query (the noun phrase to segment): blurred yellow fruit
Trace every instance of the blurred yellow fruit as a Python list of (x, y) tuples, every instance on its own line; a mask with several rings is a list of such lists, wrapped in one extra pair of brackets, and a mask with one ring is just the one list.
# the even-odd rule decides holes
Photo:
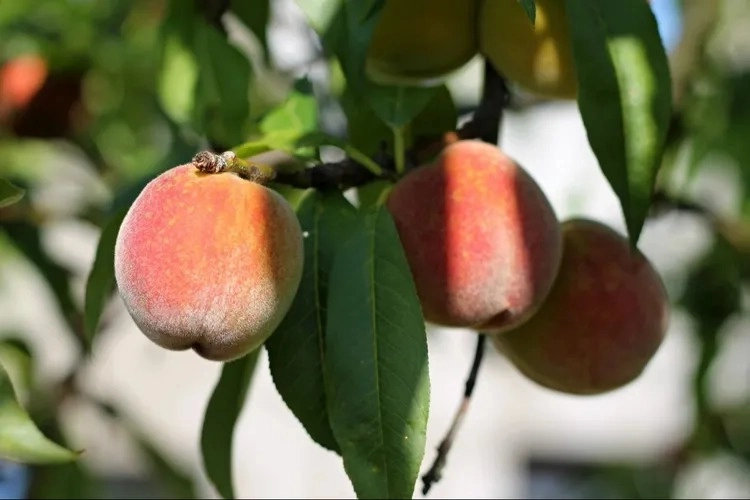
[(577, 94), (577, 83), (569, 29), (563, 0), (536, 0), (536, 22), (533, 26), (518, 0), (484, 0), (481, 6), (478, 20), (480, 47), (480, 52), (510, 81), (530, 92), (547, 97), (566, 99), (575, 99)]
[(366, 72), (372, 80), (382, 84), (421, 84), (440, 79), (463, 66), (478, 53), (478, 39), (476, 29), (476, 17), (478, 13), (478, 2), (474, 0), (386, 0), (375, 28), (366, 61)]

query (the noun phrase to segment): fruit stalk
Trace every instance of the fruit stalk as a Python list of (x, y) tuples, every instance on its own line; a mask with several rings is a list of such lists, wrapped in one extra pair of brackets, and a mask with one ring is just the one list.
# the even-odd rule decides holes
[[(504, 78), (494, 67), (490, 62), (486, 60), (484, 66), (482, 93), (478, 107), (470, 121), (457, 131), (456, 140), (474, 137), (490, 144), (497, 144), (503, 116), (503, 111), (509, 100), (509, 92)], [(465, 386), (463, 398), (455, 414), (450, 427), (437, 449), (437, 456), (427, 473), (422, 476), (423, 484), (422, 493), (426, 496), (433, 484), (439, 481), (442, 477), (442, 472), (447, 462), (447, 458), (453, 443), (467, 413), (483, 359), (487, 336), (478, 332), (475, 353), (471, 368)]]
[(456, 434), (461, 425), (469, 407), (483, 357), (486, 343), (486, 335), (478, 335), (477, 340), (474, 358), (469, 375), (466, 381), (463, 398), (461, 403), (455, 415), (449, 430), (441, 442), (437, 450), (437, 456), (428, 472), (422, 476), (423, 482), (423, 487), (422, 492), (425, 496), (431, 488), (432, 484), (440, 480), (442, 472), (447, 460), (447, 456), (452, 446)]

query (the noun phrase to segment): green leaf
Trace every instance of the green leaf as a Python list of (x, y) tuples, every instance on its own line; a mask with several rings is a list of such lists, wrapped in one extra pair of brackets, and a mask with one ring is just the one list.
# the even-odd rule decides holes
[(196, 107), (196, 92), (198, 77), (200, 70), (192, 45), (191, 32), (198, 15), (192, 2), (181, 2), (177, 0), (170, 0), (168, 12), (161, 30), (161, 64), (158, 74), (158, 96), (161, 107), (170, 118), (177, 123), (184, 124), (189, 124)]
[(197, 20), (194, 27), (193, 44), (200, 71), (196, 89), (196, 98), (200, 105), (199, 112), (193, 116), (196, 122), (205, 121), (207, 133), (212, 140), (231, 145), (241, 142), (244, 138), (250, 111), (249, 95), (251, 72), (250, 61), (215, 28), (201, 20)]
[(97, 327), (106, 302), (111, 295), (115, 287), (114, 264), (114, 252), (116, 240), (120, 226), (127, 212), (128, 207), (121, 207), (106, 223), (101, 232), (94, 261), (86, 283), (84, 317), (84, 329), (90, 345), (97, 331)]
[(329, 281), (325, 367), (329, 417), (334, 435), (341, 449), (345, 469), (359, 498), (411, 498), (424, 452), (429, 405), (429, 387), (428, 356), (425, 327), (415, 287), (392, 218), (383, 206), (363, 216), (350, 237), (335, 255)]
[[(342, 95), (341, 103), (347, 119), (348, 142), (368, 155), (373, 155), (381, 148), (383, 141), (388, 149), (393, 149), (392, 131), (386, 123), (374, 112), (372, 108), (348, 90)], [(443, 85), (432, 90), (432, 97), (413, 119), (406, 129), (406, 146), (411, 147), (416, 139), (434, 137), (456, 128), (458, 117), (457, 110), (452, 96), (447, 86)]]
[(33, 367), (31, 351), (25, 341), (17, 337), (5, 338), (0, 342), (0, 362), (5, 368), (19, 401), (27, 401), (33, 388)]
[(198, 63), (193, 52), (188, 44), (177, 33), (167, 33), (162, 44), (162, 64), (158, 76), (158, 96), (160, 104), (167, 116), (177, 123), (185, 124), (189, 123), (195, 107), (195, 95), (199, 72)]
[(24, 190), (16, 186), (4, 179), (0, 178), (0, 208), (11, 205), (19, 201), (24, 196), (25, 192)]
[(742, 309), (743, 283), (740, 268), (738, 264), (744, 260), (743, 256), (737, 254), (734, 248), (724, 238), (718, 237), (713, 246), (687, 273), (687, 279), (681, 295), (676, 302), (685, 309), (699, 327), (698, 331), (704, 330), (716, 334), (725, 322)]
[(204, 468), (209, 479), (223, 497), (228, 499), (235, 498), (232, 477), (232, 450), (235, 425), (244, 405), (261, 349), (259, 348), (241, 358), (224, 364), (220, 377), (211, 396), (205, 411), (201, 436), (201, 449)]
[(384, 122), (392, 128), (400, 128), (412, 121), (427, 105), (435, 95), (436, 87), (430, 87), (423, 88), (419, 87), (392, 86), (372, 86), (369, 96), (369, 101), (376, 115)]
[(410, 125), (409, 130), (413, 140), (422, 137), (434, 137), (456, 129), (458, 118), (458, 111), (450, 91), (446, 85), (442, 85), (433, 89), (432, 96), (428, 102), (413, 119)]
[(282, 195), (294, 210), (297, 210), (299, 205), (305, 198), (308, 192), (308, 189), (303, 189), (295, 188), (285, 184), (281, 184), (270, 182), (266, 186)]
[(536, 9), (535, 0), (518, 0), (528, 17), (533, 26), (535, 23)]
[(260, 124), (260, 129), (264, 136), (262, 140), (269, 145), (269, 149), (280, 149), (292, 152), (297, 152), (297, 142), (302, 136), (318, 129), (318, 109), (311, 82), (306, 79), (301, 79), (295, 82), (294, 89), (285, 102), (265, 116)]
[(263, 49), (263, 54), (266, 61), (268, 61), (269, 55), (267, 33), (267, 27), (271, 13), (271, 0), (231, 0), (230, 5), (230, 9), (247, 27), (257, 38)]
[(316, 152), (311, 148), (298, 145), (299, 139), (318, 128), (318, 108), (311, 83), (307, 78), (296, 80), (293, 90), (284, 102), (266, 114), (260, 122), (259, 127), (262, 136), (234, 147), (233, 151), (239, 156), (243, 158), (275, 150), (282, 150), (304, 158), (315, 157)]
[(2, 362), (0, 365), (0, 459), (31, 464), (45, 464), (70, 462), (76, 460), (79, 454), (63, 447), (48, 439), (38, 428), (18, 402), (9, 376)]
[(393, 185), (390, 181), (374, 181), (376, 182), (371, 182), (357, 188), (359, 207), (364, 210), (370, 209), (374, 208), (383, 203), (384, 203)]
[(342, 107), (347, 119), (347, 134), (348, 142), (368, 155), (373, 156), (384, 146), (392, 150), (392, 131), (374, 112), (371, 107), (354, 93), (348, 86), (343, 93), (340, 100)]
[[(90, 499), (101, 499), (103, 491), (101, 477), (89, 471), (83, 460), (77, 460), (72, 462), (33, 466), (26, 498), (33, 499), (51, 499), (58, 500), (63, 498)], [(56, 442), (67, 445), (68, 441), (61, 429), (60, 415), (48, 408), (43, 407), (38, 410), (45, 415), (44, 420), (39, 421), (40, 430), (47, 436)]]
[(652, 10), (646, 1), (616, 2), (608, 0), (566, 0), (578, 81), (578, 103), (590, 144), (609, 183), (620, 200), (632, 246), (636, 244), (649, 209), (653, 189), (661, 161), (671, 114), (671, 81), (667, 58)]
[(349, 86), (360, 96), (366, 97), (373, 83), (367, 79), (364, 68), (367, 53), (376, 24), (380, 16), (380, 9), (373, 9), (374, 5), (371, 1), (363, 1), (353, 2), (339, 1), (335, 13), (325, 27), (317, 30), (327, 51), (336, 56)]
[(282, 323), (265, 344), (268, 352), (271, 375), (279, 393), (292, 412), (302, 424), (313, 440), (322, 446), (338, 453), (339, 449), (331, 430), (328, 419), (323, 369), (324, 365), (326, 306), (329, 274), (335, 251), (357, 221), (356, 210), (339, 191), (324, 193), (312, 190), (302, 201), (297, 210), (297, 215), (305, 235), (305, 265), (302, 280), (292, 305)]

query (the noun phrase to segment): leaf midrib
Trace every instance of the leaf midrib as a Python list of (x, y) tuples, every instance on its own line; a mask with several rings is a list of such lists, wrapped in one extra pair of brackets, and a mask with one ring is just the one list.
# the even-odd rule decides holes
[[(378, 333), (377, 322), (376, 289), (375, 273), (377, 224), (380, 211), (376, 211), (373, 219), (373, 223), (371, 229), (371, 254), (373, 257), (370, 261), (372, 290), (371, 303), (371, 316), (373, 335), (373, 344), (374, 358), (376, 363), (375, 372), (375, 379), (376, 391), (378, 402), (378, 414), (379, 426), (378, 426), (381, 450), (385, 447), (384, 424), (383, 420), (380, 384), (380, 362), (378, 345), (377, 340)], [(390, 490), (387, 453), (383, 453), (383, 462), (386, 490), (390, 495)]]

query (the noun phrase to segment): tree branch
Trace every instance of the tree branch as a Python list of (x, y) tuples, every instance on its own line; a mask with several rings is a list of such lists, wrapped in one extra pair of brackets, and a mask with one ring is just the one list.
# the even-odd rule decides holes
[(440, 480), (442, 476), (442, 471), (446, 464), (448, 454), (451, 448), (457, 433), (460, 428), (469, 406), (483, 357), (485, 348), (487, 335), (478, 333), (475, 354), (469, 375), (466, 381), (463, 398), (455, 415), (451, 425), (446, 435), (441, 442), (437, 449), (438, 453), (436, 458), (428, 472), (422, 476), (423, 484), (422, 492), (425, 496), (430, 490), (432, 485)]
[(301, 189), (313, 188), (321, 190), (335, 189), (342, 190), (363, 185), (379, 179), (395, 181), (398, 175), (391, 169), (391, 165), (385, 162), (382, 175), (378, 176), (351, 158), (336, 162), (319, 164), (313, 167), (299, 167), (292, 169), (283, 169), (283, 163), (275, 164), (250, 161), (238, 158), (230, 150), (221, 154), (216, 154), (209, 151), (201, 151), (193, 157), (192, 164), (202, 172), (207, 173), (234, 172), (247, 179), (262, 183), (273, 182)]

